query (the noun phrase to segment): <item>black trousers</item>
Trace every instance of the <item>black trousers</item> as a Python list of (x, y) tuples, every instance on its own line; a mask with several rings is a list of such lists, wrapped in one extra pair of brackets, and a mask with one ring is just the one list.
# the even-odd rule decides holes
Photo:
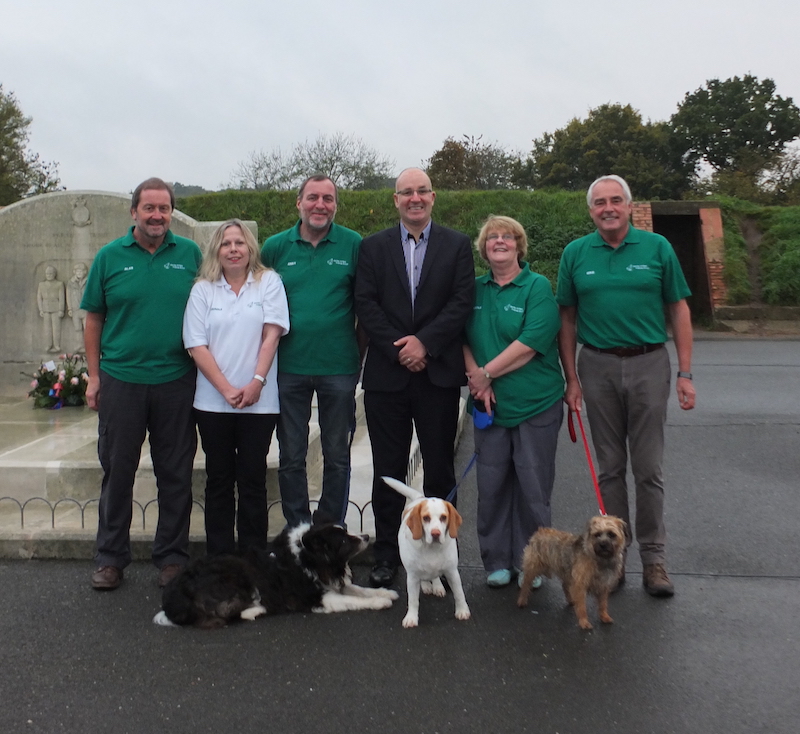
[(446, 497), (455, 486), (454, 449), (457, 427), (460, 387), (439, 387), (431, 383), (426, 372), (413, 373), (409, 385), (403, 390), (391, 392), (365, 390), (365, 413), (371, 444), (374, 472), (372, 499), (376, 530), (374, 553), (375, 560), (396, 564), (400, 563), (397, 539), (405, 498), (386, 485), (380, 478), (387, 475), (405, 482), (409, 467), (409, 455), (413, 429), (416, 429), (422, 455), (424, 476), (423, 489), (427, 496)]
[(95, 560), (98, 566), (112, 565), (122, 569), (131, 562), (130, 533), (134, 481), (145, 436), (149, 433), (150, 451), (157, 485), (159, 513), (152, 554), (153, 563), (159, 568), (172, 563), (185, 564), (188, 559), (189, 522), (192, 504), (192, 469), (197, 446), (197, 436), (192, 411), (197, 370), (193, 368), (179, 379), (156, 385), (129, 383), (116, 379), (104, 372), (100, 372), (98, 456), (104, 472), (99, 505), (99, 517)]
[[(278, 418), (277, 414), (231, 413), (215, 413), (196, 410), (195, 414), (206, 459), (205, 522), (208, 555), (233, 554), (237, 549), (234, 534), (234, 526), (238, 535), (238, 550), (243, 552), (252, 547), (267, 548), (268, 521), (266, 479), (266, 461), (273, 432)], [(238, 491), (238, 506), (235, 498)]]

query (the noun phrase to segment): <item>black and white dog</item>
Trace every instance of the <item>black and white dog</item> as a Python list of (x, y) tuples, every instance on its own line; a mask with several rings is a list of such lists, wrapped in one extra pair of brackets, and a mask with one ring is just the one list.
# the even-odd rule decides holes
[(311, 612), (327, 613), (357, 610), (376, 610), (390, 608), (399, 595), (393, 590), (364, 588), (353, 584), (349, 560), (367, 547), (368, 536), (351, 535), (340, 525), (328, 523), (311, 525), (305, 523), (295, 528), (284, 530), (275, 540), (272, 550), (254, 550), (242, 557), (232, 556), (209, 557), (193, 561), (165, 587), (162, 598), (162, 610), (154, 618), (154, 623), (167, 626), (192, 625), (205, 629), (219, 628), (237, 619), (253, 620), (262, 615), (290, 612)]

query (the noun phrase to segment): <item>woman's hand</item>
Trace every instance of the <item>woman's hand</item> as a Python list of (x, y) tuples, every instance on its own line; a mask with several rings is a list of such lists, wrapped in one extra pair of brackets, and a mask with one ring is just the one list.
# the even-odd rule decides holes
[(240, 390), (240, 400), (239, 404), (233, 407), (241, 408), (245, 408), (254, 404), (257, 403), (260, 398), (263, 385), (260, 381), (253, 378), (245, 387)]

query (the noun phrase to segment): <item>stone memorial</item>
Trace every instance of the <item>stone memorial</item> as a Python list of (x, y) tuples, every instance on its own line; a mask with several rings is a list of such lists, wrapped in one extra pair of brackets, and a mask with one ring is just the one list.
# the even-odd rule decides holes
[[(124, 234), (131, 225), (130, 195), (90, 191), (64, 191), (29, 198), (0, 209), (0, 248), (3, 264), (0, 274), (0, 284), (4, 305), (0, 312), (0, 396), (9, 399), (15, 396), (23, 400), (31, 379), (19, 373), (31, 373), (42, 363), (61, 353), (82, 353), (85, 313), (79, 307), (91, 263), (99, 248)], [(198, 222), (176, 210), (173, 215), (171, 228), (176, 234), (194, 239), (203, 250), (219, 222)], [(248, 227), (257, 235), (256, 222), (247, 222)]]

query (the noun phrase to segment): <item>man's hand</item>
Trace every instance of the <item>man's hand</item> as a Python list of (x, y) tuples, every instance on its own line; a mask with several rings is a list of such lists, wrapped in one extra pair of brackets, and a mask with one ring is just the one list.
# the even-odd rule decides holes
[(684, 410), (692, 410), (695, 406), (696, 394), (692, 380), (684, 377), (677, 377), (676, 388), (680, 407)]
[(400, 349), (398, 359), (401, 365), (413, 372), (418, 372), (425, 369), (427, 351), (425, 347), (417, 337), (413, 335), (409, 335), (399, 339), (392, 344)]
[(99, 377), (94, 377), (90, 376), (87, 384), (86, 397), (87, 404), (92, 410), (99, 411), (99, 404), (100, 382)]

